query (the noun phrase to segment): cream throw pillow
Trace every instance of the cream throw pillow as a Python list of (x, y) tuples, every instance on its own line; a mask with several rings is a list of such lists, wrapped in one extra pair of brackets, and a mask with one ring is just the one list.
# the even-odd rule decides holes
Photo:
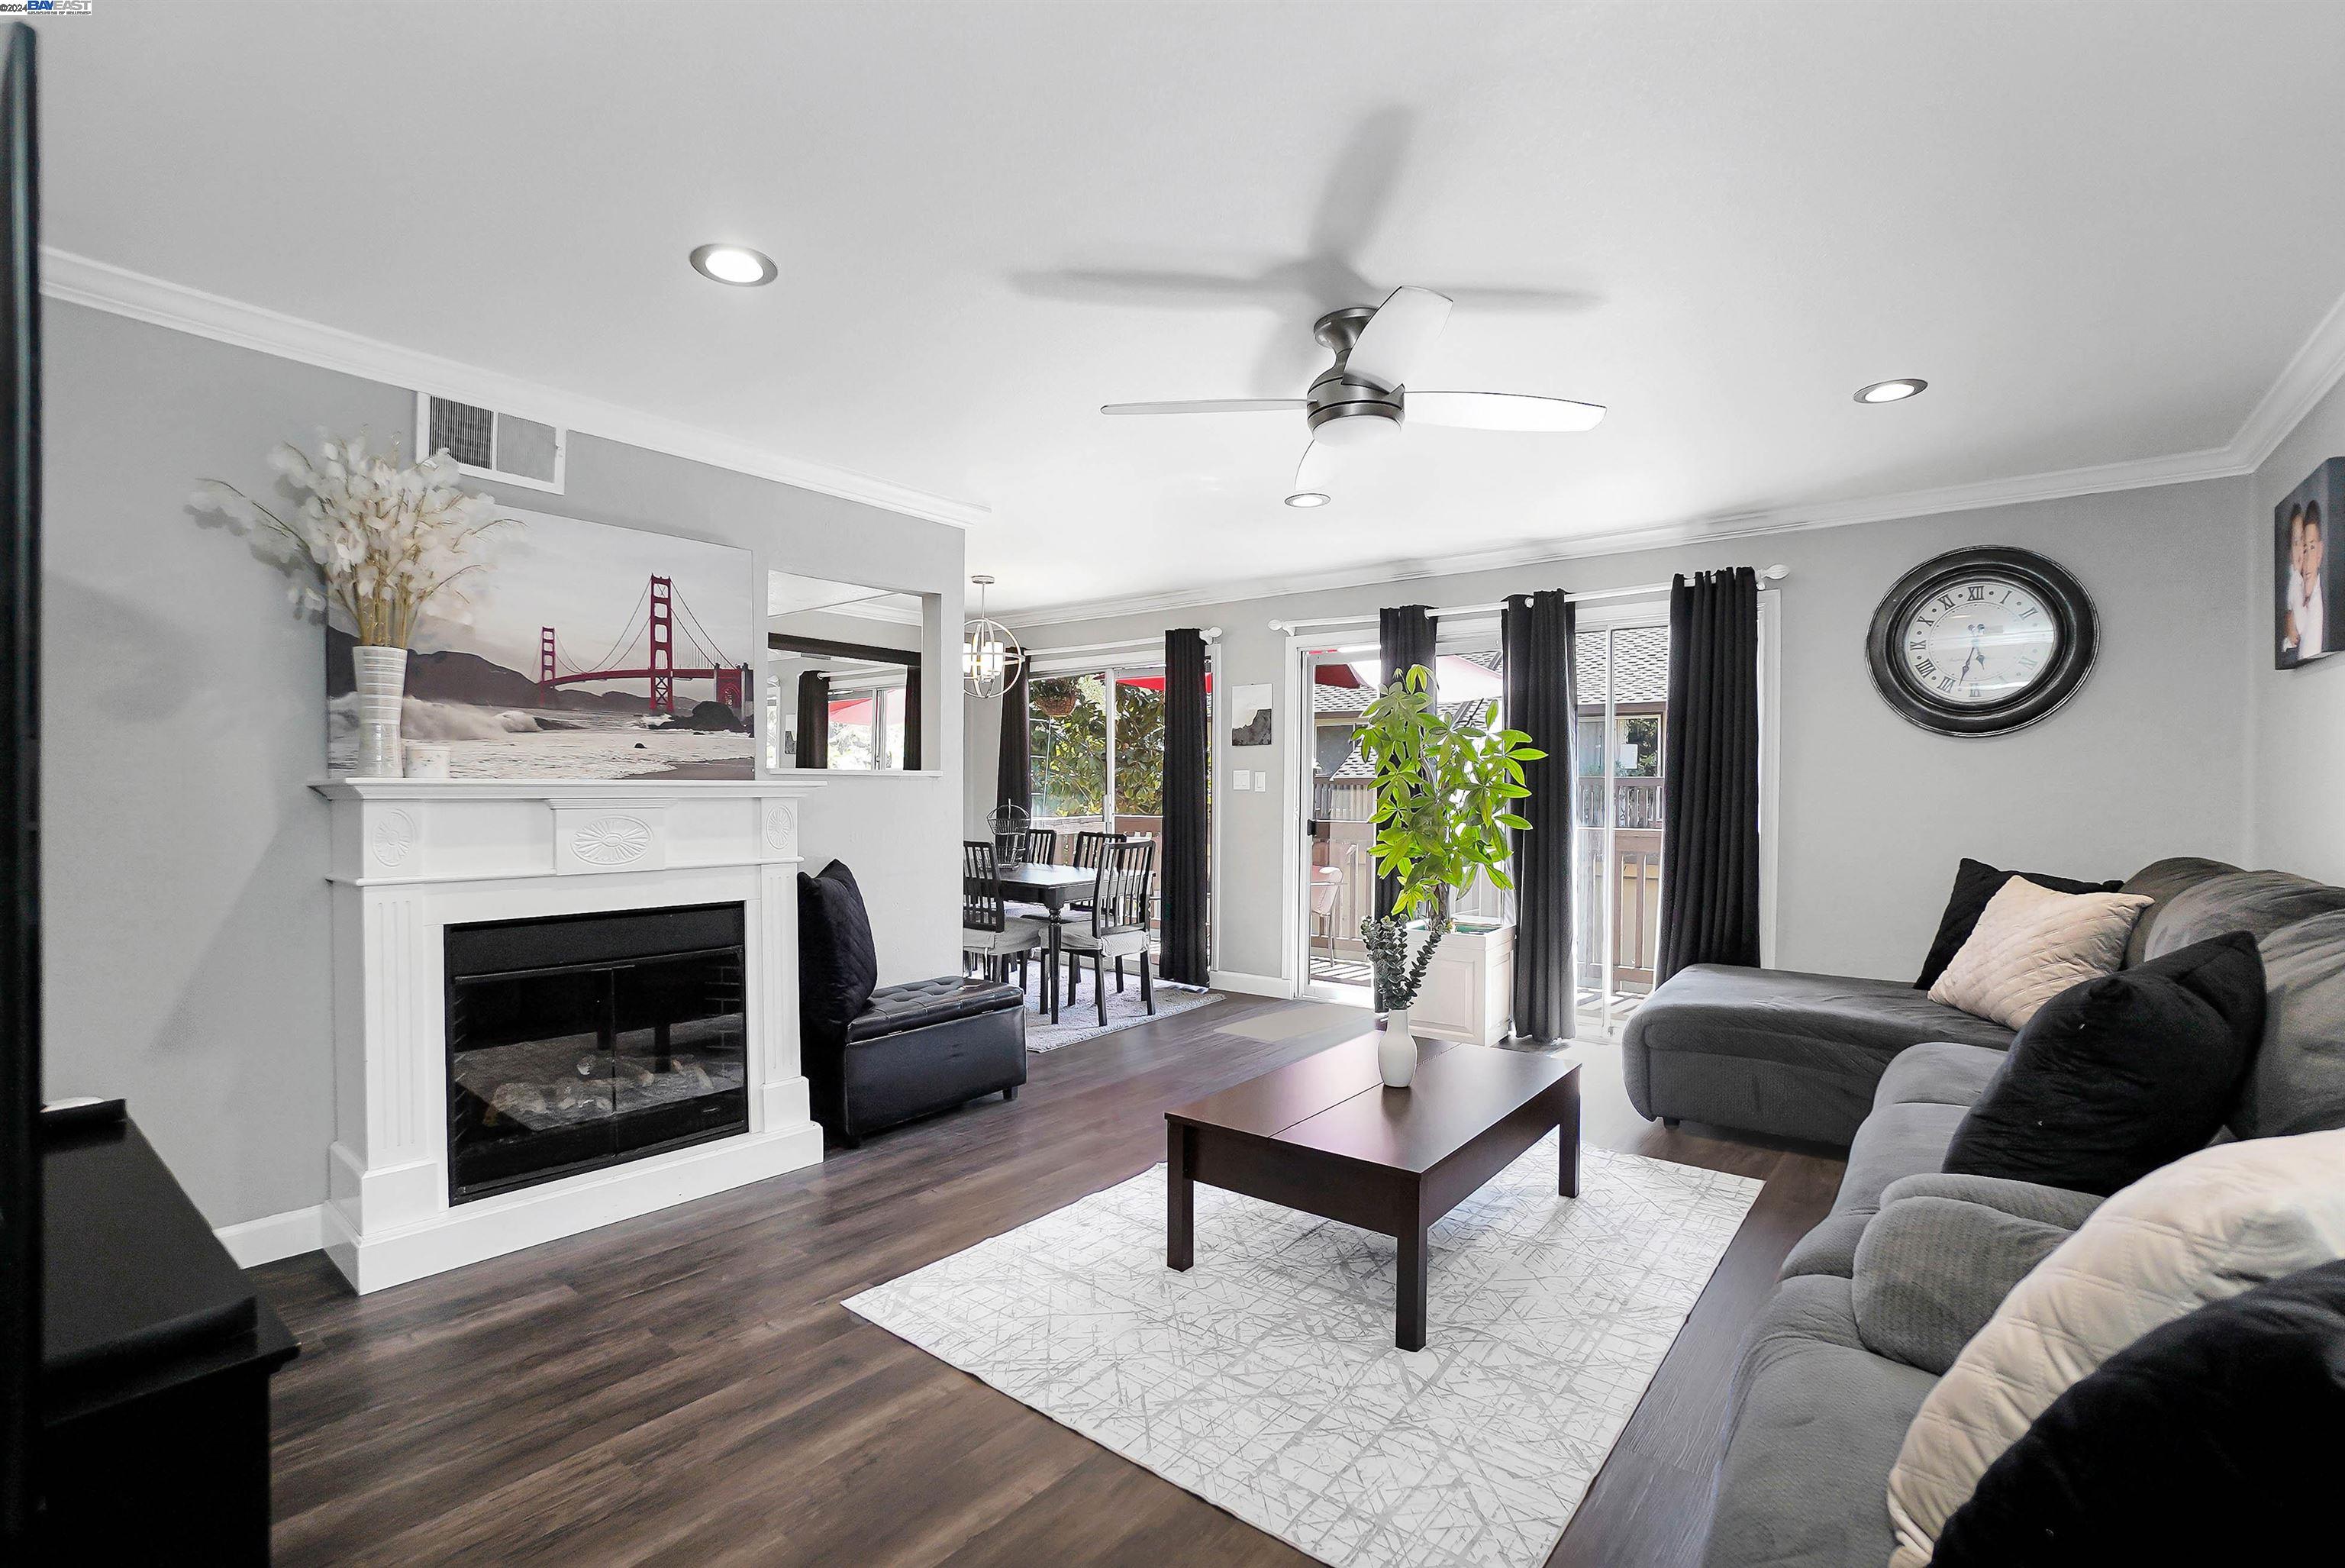
[(2148, 895), (2057, 892), (2015, 875), (1989, 900), (1972, 933), (1929, 993), (1930, 999), (2017, 1030), (2050, 998), (2076, 984), (2114, 972), (2119, 967), (2134, 923), (2153, 901)]
[(2110, 1197), (2076, 1232), (2020, 1281), (1929, 1394), (1910, 1427), (1888, 1485), (1887, 1504), (1898, 1541), (1890, 1568), (1923, 1568), (1946, 1521), (1973, 1493), (1985, 1471), (2063, 1391), (2144, 1333), (2260, 1283), (2345, 1257), (2345, 1129), (2215, 1145), (2156, 1171)]

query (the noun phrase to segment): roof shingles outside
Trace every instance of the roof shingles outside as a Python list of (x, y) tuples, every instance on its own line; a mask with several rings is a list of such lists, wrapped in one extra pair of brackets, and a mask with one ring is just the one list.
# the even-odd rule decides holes
[[(1617, 704), (1660, 704), (1668, 700), (1669, 632), (1665, 626), (1620, 627), (1609, 635), (1619, 667), (1613, 674), (1612, 700)], [(1576, 633), (1574, 653), (1575, 702), (1580, 707), (1600, 707), (1605, 699), (1608, 633), (1599, 629)], [(1314, 716), (1322, 719), (1356, 717), (1373, 695), (1365, 689), (1312, 684)], [(1374, 770), (1355, 744), (1334, 779), (1339, 780), (1369, 779)], [(1479, 704), (1442, 704), (1444, 715), (1454, 718)], [(1499, 660), (1496, 654), (1463, 655), (1486, 667), (1496, 668)]]

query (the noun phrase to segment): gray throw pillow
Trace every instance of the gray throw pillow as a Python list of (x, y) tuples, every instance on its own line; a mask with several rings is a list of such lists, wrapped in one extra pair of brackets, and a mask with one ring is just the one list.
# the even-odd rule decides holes
[(1860, 1339), (1875, 1352), (1934, 1373), (1943, 1373), (2016, 1283), (2099, 1207), (2100, 1196), (2027, 1182), (1977, 1176), (1921, 1173), (1896, 1179), (1883, 1192), (1880, 1211), (1868, 1218), (1849, 1269)]

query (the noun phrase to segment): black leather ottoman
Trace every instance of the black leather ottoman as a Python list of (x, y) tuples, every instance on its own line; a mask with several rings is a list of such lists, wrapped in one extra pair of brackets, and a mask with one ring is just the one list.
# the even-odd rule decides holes
[(847, 1147), (858, 1146), (863, 1135), (999, 1092), (1010, 1100), (1026, 1079), (1023, 992), (1016, 985), (956, 975), (879, 988), (843, 1032), (809, 1023), (802, 1047), (815, 1118)]

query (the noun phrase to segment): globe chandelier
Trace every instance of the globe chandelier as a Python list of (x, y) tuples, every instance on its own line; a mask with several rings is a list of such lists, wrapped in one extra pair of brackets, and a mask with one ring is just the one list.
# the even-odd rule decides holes
[(983, 698), (997, 697), (1016, 682), (1025, 658), (1024, 650), (1008, 627), (986, 614), (986, 591), (995, 579), (988, 575), (974, 575), (969, 580), (980, 591), (980, 615), (966, 624), (962, 643), (962, 670), (966, 689), (972, 696)]

